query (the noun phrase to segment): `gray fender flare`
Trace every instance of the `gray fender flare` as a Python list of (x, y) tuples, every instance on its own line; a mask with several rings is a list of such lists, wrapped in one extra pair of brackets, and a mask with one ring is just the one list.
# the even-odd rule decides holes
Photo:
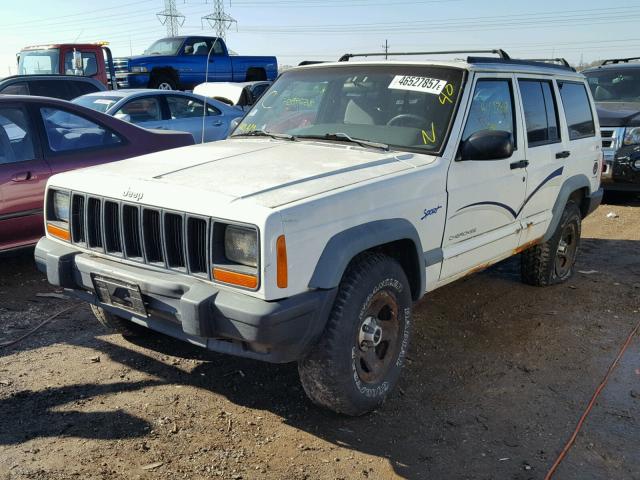
[(420, 287), (418, 291), (420, 296), (424, 293), (426, 286), (426, 274), (423, 250), (417, 230), (412, 223), (405, 219), (399, 218), (375, 221), (353, 227), (334, 235), (326, 245), (319, 259), (309, 283), (309, 288), (330, 289), (338, 286), (349, 263), (355, 256), (369, 249), (400, 240), (410, 240), (414, 246), (420, 274)]
[(578, 174), (565, 180), (559, 192), (552, 210), (552, 218), (546, 233), (543, 238), (543, 242), (549, 240), (553, 235), (560, 221), (561, 217), (569, 198), (573, 192), (585, 188), (590, 192), (591, 190), (591, 185), (587, 176), (583, 174)]

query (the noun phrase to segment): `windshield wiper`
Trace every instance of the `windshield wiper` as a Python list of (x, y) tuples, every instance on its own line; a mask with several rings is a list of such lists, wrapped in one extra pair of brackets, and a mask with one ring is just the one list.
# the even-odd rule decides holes
[(245, 132), (231, 135), (231, 138), (239, 137), (244, 136), (267, 136), (276, 139), (282, 139), (286, 140), (295, 141), (297, 137), (289, 134), (281, 133), (270, 132), (263, 130), (253, 130)]
[(345, 133), (339, 132), (334, 133), (328, 133), (321, 135), (297, 135), (296, 138), (317, 139), (329, 140), (338, 141), (344, 141), (356, 144), (364, 147), (368, 147), (389, 151), (390, 147), (384, 143), (376, 142), (363, 139), (355, 138)]

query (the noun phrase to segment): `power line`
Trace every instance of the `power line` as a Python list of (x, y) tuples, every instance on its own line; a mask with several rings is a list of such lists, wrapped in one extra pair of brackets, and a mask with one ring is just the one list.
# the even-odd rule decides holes
[(185, 22), (185, 16), (178, 12), (176, 7), (175, 0), (164, 0), (165, 9), (163, 11), (156, 14), (161, 24), (165, 25), (167, 30), (167, 37), (174, 37), (178, 35), (179, 29)]
[(213, 13), (202, 17), (202, 21), (206, 21), (214, 30), (217, 37), (224, 39), (226, 39), (226, 31), (229, 30), (232, 25), (238, 23), (235, 19), (225, 12), (224, 7), (224, 0), (214, 0), (214, 5)]

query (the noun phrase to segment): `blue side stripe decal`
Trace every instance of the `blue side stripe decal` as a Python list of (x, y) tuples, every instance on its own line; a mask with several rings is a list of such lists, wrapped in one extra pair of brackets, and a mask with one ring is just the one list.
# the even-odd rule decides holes
[(461, 211), (461, 210), (475, 206), (486, 205), (491, 205), (500, 207), (504, 209), (510, 213), (514, 218), (518, 217), (526, 205), (537, 192), (547, 183), (554, 178), (562, 175), (563, 169), (565, 167), (560, 167), (547, 176), (534, 190), (525, 200), (524, 202), (517, 212), (514, 209), (507, 205), (499, 202), (493, 201), (488, 201), (478, 202), (464, 206), (457, 210), (456, 213)]

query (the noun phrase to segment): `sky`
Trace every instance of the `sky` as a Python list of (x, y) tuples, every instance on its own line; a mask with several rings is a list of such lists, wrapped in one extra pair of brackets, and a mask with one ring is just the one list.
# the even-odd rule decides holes
[[(294, 65), (303, 60), (334, 60), (346, 52), (380, 51), (387, 40), (390, 51), (425, 51), (490, 48), (501, 48), (518, 58), (564, 57), (574, 64), (612, 57), (640, 56), (640, 1), (550, 0), (526, 1), (484, 0), (225, 0), (225, 11), (238, 21), (227, 32), (227, 43), (236, 53), (250, 55), (276, 55), (280, 64)], [(155, 40), (166, 36), (166, 29), (155, 15), (164, 9), (164, 0), (0, 0), (0, 77), (16, 73), (15, 55), (23, 46), (48, 43), (108, 41), (115, 57), (139, 54)], [(200, 18), (213, 12), (212, 0), (176, 0), (177, 10), (186, 17), (179, 34), (213, 34), (211, 27)]]

